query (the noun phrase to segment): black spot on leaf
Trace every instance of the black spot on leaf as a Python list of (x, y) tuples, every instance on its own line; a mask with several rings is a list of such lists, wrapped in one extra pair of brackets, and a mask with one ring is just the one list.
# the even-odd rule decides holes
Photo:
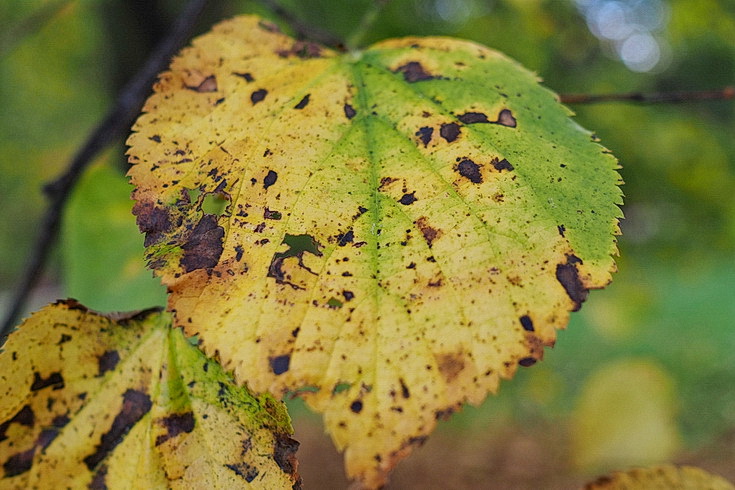
[(157, 446), (177, 436), (182, 433), (191, 433), (195, 427), (195, 419), (192, 411), (179, 414), (172, 414), (166, 417), (160, 418), (157, 422), (167, 430), (166, 434), (159, 435), (156, 439), (155, 444)]
[(450, 123), (446, 124), (442, 124), (440, 131), (440, 136), (446, 140), (447, 142), (451, 142), (455, 141), (458, 137), (460, 133), (460, 126), (455, 123)]
[(409, 205), (418, 200), (415, 196), (415, 192), (411, 192), (411, 193), (404, 194), (399, 201), (400, 204), (405, 205)]
[(34, 445), (32, 448), (12, 455), (6, 460), (3, 466), (6, 478), (19, 475), (31, 469), (36, 448)]
[(342, 246), (342, 247), (347, 245), (347, 243), (350, 243), (354, 241), (354, 231), (350, 230), (346, 232), (347, 233), (337, 235), (338, 245), (338, 246)]
[(533, 323), (531, 319), (528, 315), (522, 315), (519, 320), (524, 330), (531, 332), (534, 332), (534, 327)]
[(270, 186), (274, 185), (277, 180), (278, 176), (276, 172), (272, 170), (269, 170), (267, 174), (263, 180), (263, 187), (267, 190)]
[(402, 72), (405, 81), (411, 83), (434, 79), (435, 77), (426, 72), (422, 65), (419, 62), (411, 61), (397, 68), (394, 72)]
[(284, 373), (289, 370), (290, 362), (290, 354), (286, 354), (269, 358), (270, 365), (272, 370), (274, 374), (279, 375)]
[(150, 397), (145, 393), (137, 390), (129, 389), (123, 395), (123, 403), (119, 413), (114, 418), (111, 428), (106, 433), (101, 436), (100, 442), (93, 453), (84, 458), (84, 462), (90, 471), (94, 470), (115, 448), (122, 441), (124, 436), (132, 429), (143, 416), (150, 411), (152, 404)]
[(431, 247), (434, 241), (441, 235), (441, 231), (430, 226), (427, 217), (423, 216), (414, 222), (422, 233), (429, 247)]
[(273, 211), (266, 207), (264, 211), (264, 219), (278, 220), (282, 219), (282, 214), (278, 211)]
[(45, 388), (51, 386), (53, 390), (58, 390), (64, 388), (65, 383), (63, 378), (60, 372), (54, 372), (50, 374), (47, 378), (42, 378), (38, 372), (34, 372), (34, 380), (30, 388), (31, 391), (37, 391)]
[(421, 127), (415, 134), (421, 141), (425, 147), (430, 143), (433, 133), (433, 127)]
[(584, 287), (580, 278), (576, 264), (582, 263), (580, 259), (573, 255), (567, 255), (567, 262), (563, 264), (558, 264), (556, 270), (556, 277), (559, 282), (564, 288), (568, 296), (575, 304), (573, 311), (579, 310), (582, 304), (587, 298), (589, 290)]
[(355, 109), (349, 104), (344, 104), (344, 107), (343, 107), (345, 115), (348, 119), (351, 119), (355, 117), (356, 113)]
[(355, 296), (353, 292), (352, 291), (344, 290), (343, 289), (342, 294), (346, 301), (351, 301), (354, 297)]
[(513, 165), (506, 159), (499, 160), (497, 159), (493, 159), (491, 163), (496, 170), (500, 171), (507, 170), (509, 171), (514, 169)]
[(232, 74), (238, 77), (242, 78), (247, 82), (249, 83), (254, 81), (254, 78), (251, 73), (247, 72), (242, 73), (234, 72)]
[(399, 378), (399, 382), (401, 386), (401, 391), (402, 397), (406, 399), (410, 398), (410, 393), (409, 389), (402, 378)]
[(168, 211), (164, 208), (157, 207), (149, 202), (139, 201), (134, 205), (133, 212), (136, 217), (136, 221), (140, 231), (146, 234), (144, 245), (147, 247), (163, 239), (164, 234), (170, 231), (172, 227), (172, 221)]
[(566, 229), (564, 225), (562, 224), (563, 225), (558, 225), (557, 228), (560, 235), (560, 236), (565, 237), (565, 233)]
[(180, 263), (186, 273), (191, 272), (195, 270), (212, 268), (216, 266), (223, 251), (223, 247), (224, 229), (217, 224), (217, 218), (213, 215), (205, 214), (191, 231), (187, 242), (182, 245), (183, 254)]
[(466, 158), (464, 158), (455, 166), (455, 170), (462, 176), (466, 178), (472, 182), (478, 184), (483, 182), (482, 175), (481, 176), (480, 166), (471, 160)]
[(532, 357), (525, 357), (527, 358), (523, 358), (518, 361), (518, 364), (524, 367), (528, 367), (534, 365), (537, 361), (538, 360)]
[(229, 464), (224, 465), (231, 470), (237, 475), (242, 478), (249, 483), (251, 482), (258, 476), (259, 472), (257, 468), (249, 464), (244, 462), (239, 462), (241, 463)]
[(242, 258), (244, 253), (244, 250), (242, 246), (241, 245), (237, 245), (234, 249), (236, 253), (235, 260), (239, 262)]
[(363, 407), (363, 402), (359, 400), (356, 400), (352, 402), (350, 406), (350, 410), (354, 413), (358, 414), (362, 411)]
[(89, 490), (108, 490), (108, 487), (106, 483), (106, 478), (108, 469), (107, 465), (101, 465), (96, 471), (92, 480), (89, 485)]
[(268, 92), (266, 89), (261, 89), (254, 91), (251, 95), (251, 101), (254, 105), (264, 100)]
[(310, 94), (306, 94), (296, 106), (293, 107), (296, 109), (302, 109), (307, 106), (309, 102)]
[(114, 370), (120, 360), (120, 357), (118, 351), (113, 350), (104, 352), (98, 359), (98, 377), (102, 376), (108, 371)]
[(32, 427), (35, 421), (35, 415), (30, 405), (26, 404), (11, 418), (0, 424), (0, 442), (1, 442), (7, 439), (6, 433), (9, 426), (14, 423), (28, 427)]
[(486, 123), (490, 122), (488, 119), (486, 114), (478, 112), (468, 112), (457, 117), (461, 122), (465, 124)]

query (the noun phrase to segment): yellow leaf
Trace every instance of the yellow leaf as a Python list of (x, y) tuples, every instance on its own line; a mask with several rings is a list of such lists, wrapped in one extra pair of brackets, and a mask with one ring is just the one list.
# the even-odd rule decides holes
[(292, 487), (299, 481), (293, 455), (298, 444), (289, 437), (292, 431), (283, 404), (266, 395), (253, 397), (245, 388), (236, 387), (218, 364), (208, 359), (177, 330), (170, 327), (170, 316), (151, 310), (132, 315), (104, 316), (90, 311), (73, 300), (52, 304), (29, 318), (9, 338), (0, 357), (0, 474), (3, 488), (209, 488)]
[[(145, 233), (148, 259), (170, 291), (169, 308), (177, 323), (202, 339), (202, 345), (254, 391), (296, 392), (321, 413), (338, 448), (345, 451), (347, 474), (369, 486), (380, 486), (396, 462), (424, 441), (437, 422), (468, 402), (479, 403), (520, 365), (533, 365), (592, 288), (604, 287), (611, 278), (620, 199), (615, 159), (568, 118), (569, 113), (531, 74), (499, 53), (470, 42), (443, 38), (408, 38), (381, 42), (361, 52), (342, 53), (292, 39), (255, 17), (241, 17), (221, 23), (182, 52), (159, 80), (129, 140), (138, 224)], [(222, 212), (206, 212), (215, 196), (228, 202)]]
[(601, 477), (585, 486), (585, 490), (714, 490), (735, 490), (735, 486), (730, 483), (720, 476), (711, 474), (699, 468), (683, 466), (679, 467), (667, 465), (648, 468), (638, 468), (623, 472), (617, 472), (610, 475)]

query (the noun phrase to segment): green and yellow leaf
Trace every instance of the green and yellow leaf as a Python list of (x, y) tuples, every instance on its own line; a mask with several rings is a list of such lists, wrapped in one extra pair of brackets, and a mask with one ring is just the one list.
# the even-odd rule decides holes
[(735, 486), (720, 476), (709, 473), (699, 468), (686, 466), (663, 465), (647, 468), (637, 468), (624, 472), (616, 472), (610, 475), (601, 477), (585, 486), (585, 490), (716, 490), (735, 490)]
[(151, 310), (132, 315), (106, 316), (94, 313), (71, 299), (51, 305), (30, 317), (9, 338), (0, 355), (0, 486), (7, 488), (111, 488), (289, 488), (299, 483), (294, 455), (298, 443), (289, 438), (292, 431), (284, 406), (269, 395), (254, 397), (245, 388), (237, 387), (216, 362), (209, 360), (176, 329), (171, 328), (169, 315)]
[(621, 198), (616, 160), (569, 118), (569, 111), (526, 70), (497, 52), (470, 42), (444, 38), (407, 38), (381, 42), (359, 52), (342, 53), (286, 37), (273, 26), (250, 16), (223, 22), (183, 51), (159, 80), (128, 142), (137, 220), (145, 234), (148, 260), (170, 290), (169, 305), (176, 324), (201, 337), (203, 348), (256, 392), (297, 393), (321, 413), (338, 448), (345, 451), (347, 474), (369, 486), (380, 486), (395, 463), (426, 438), (438, 421), (467, 403), (479, 403), (520, 365), (533, 365), (592, 289), (610, 282)]

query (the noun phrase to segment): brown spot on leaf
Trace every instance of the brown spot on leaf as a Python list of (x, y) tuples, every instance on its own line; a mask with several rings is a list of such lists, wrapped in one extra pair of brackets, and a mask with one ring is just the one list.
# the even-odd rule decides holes
[(293, 475), (300, 481), (296, 472), (297, 462), (295, 454), (299, 447), (299, 443), (285, 434), (279, 433), (275, 433), (274, 450), (274, 459), (283, 472), (290, 475)]
[(303, 59), (321, 57), (321, 46), (317, 43), (302, 41), (296, 41), (289, 50), (281, 50), (276, 53), (281, 57), (296, 56)]
[(434, 79), (435, 77), (426, 72), (422, 65), (419, 62), (411, 61), (397, 68), (394, 72), (402, 72), (405, 81), (411, 83), (421, 81)]
[(264, 211), (264, 219), (278, 220), (282, 219), (282, 214), (278, 211), (270, 210), (270, 209), (266, 207)]
[(567, 255), (567, 262), (563, 264), (558, 264), (556, 270), (556, 278), (564, 288), (567, 294), (575, 305), (573, 311), (579, 310), (582, 304), (587, 298), (589, 290), (585, 288), (579, 277), (579, 273), (576, 264), (583, 262), (579, 258), (573, 255)]
[(140, 231), (146, 234), (144, 245), (147, 247), (163, 239), (164, 235), (172, 229), (172, 221), (169, 213), (167, 209), (156, 206), (149, 202), (139, 201), (134, 206), (133, 213), (136, 217), (136, 221)]
[(441, 373), (448, 383), (451, 383), (464, 369), (465, 365), (463, 356), (458, 353), (441, 354), (436, 357), (438, 368)]
[(533, 357), (525, 357), (527, 358), (523, 358), (518, 361), (518, 364), (524, 367), (528, 367), (534, 365), (537, 361), (537, 359)]
[(468, 112), (457, 117), (461, 122), (465, 124), (486, 123), (490, 122), (488, 119), (486, 114), (478, 112)]
[(427, 126), (425, 127), (421, 127), (415, 134), (421, 141), (425, 148), (429, 144), (432, 138), (433, 132), (433, 128)]
[(263, 180), (263, 187), (267, 190), (270, 186), (274, 185), (277, 180), (278, 176), (278, 175), (275, 171), (271, 170), (269, 170), (267, 174)]
[(508, 127), (514, 128), (517, 126), (517, 122), (512, 113), (509, 109), (502, 109), (499, 114), (497, 121), (494, 123)]
[(306, 94), (296, 106), (293, 107), (296, 109), (302, 109), (307, 106), (309, 102), (310, 94)]
[(98, 358), (98, 377), (103, 376), (105, 372), (109, 371), (114, 370), (120, 360), (120, 357), (118, 351), (114, 350), (103, 352), (103, 354)]
[(160, 143), (161, 141), (161, 139), (160, 135), (154, 135), (148, 138), (148, 139), (157, 143)]
[(344, 104), (344, 107), (343, 107), (345, 115), (348, 119), (351, 119), (355, 117), (356, 113), (355, 109), (349, 104)]
[(491, 161), (491, 162), (494, 168), (499, 171), (507, 170), (509, 171), (514, 170), (514, 168), (512, 164), (506, 159), (499, 160), (496, 158)]
[(481, 173), (481, 167), (470, 159), (464, 158), (455, 166), (455, 170), (463, 177), (467, 178), (469, 180), (473, 183), (478, 184), (484, 182)]
[(191, 433), (195, 427), (195, 419), (192, 411), (179, 414), (172, 414), (156, 421), (166, 429), (166, 434), (159, 435), (156, 439), (155, 444), (157, 446), (177, 436), (182, 433)]
[(411, 192), (411, 193), (404, 194), (399, 201), (400, 204), (405, 205), (409, 205), (418, 200), (415, 196), (415, 192)]
[(440, 131), (440, 136), (450, 143), (456, 140), (460, 134), (460, 126), (455, 123), (442, 124)]
[(95, 452), (84, 458), (84, 462), (90, 471), (95, 469), (115, 448), (122, 441), (124, 436), (133, 428), (141, 418), (150, 411), (152, 404), (150, 397), (146, 393), (137, 390), (129, 389), (123, 394), (123, 403), (119, 413), (114, 418), (111, 428), (104, 434), (101, 437), (100, 443), (96, 446)]
[(288, 371), (290, 366), (290, 354), (284, 354), (286, 355), (275, 356), (269, 358), (270, 367), (274, 374), (279, 375), (284, 373)]
[(212, 268), (216, 266), (223, 251), (223, 247), (224, 229), (217, 224), (217, 218), (213, 215), (205, 214), (191, 231), (187, 242), (182, 245), (184, 253), (180, 261), (180, 263), (186, 273), (191, 272), (195, 270)]
[(442, 234), (441, 230), (436, 229), (429, 225), (428, 220), (424, 215), (414, 222), (414, 223), (419, 229), (422, 233), (429, 247), (431, 247), (434, 241)]
[(410, 398), (410, 392), (408, 387), (403, 379), (404, 378), (399, 378), (399, 382), (401, 387), (401, 393), (403, 398), (406, 399)]
[(200, 93), (215, 92), (217, 91), (217, 81), (215, 75), (210, 75), (204, 79), (201, 83), (195, 86), (186, 86), (186, 88)]
[(34, 380), (30, 388), (31, 391), (37, 391), (45, 388), (51, 386), (53, 390), (58, 390), (64, 388), (65, 383), (63, 378), (60, 372), (54, 372), (50, 374), (47, 378), (42, 378), (38, 372), (34, 372)]
[(251, 101), (253, 105), (254, 105), (264, 100), (268, 92), (266, 89), (261, 89), (254, 91), (251, 95)]
[(231, 470), (237, 475), (242, 478), (247, 482), (250, 483), (258, 476), (259, 472), (257, 468), (245, 462), (239, 462), (241, 463), (228, 464), (224, 465)]

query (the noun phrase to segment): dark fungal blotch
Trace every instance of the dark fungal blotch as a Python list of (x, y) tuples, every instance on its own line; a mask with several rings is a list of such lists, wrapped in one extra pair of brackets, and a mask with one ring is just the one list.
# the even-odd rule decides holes
[(34, 372), (34, 380), (30, 388), (31, 391), (37, 391), (51, 386), (53, 390), (58, 390), (64, 388), (65, 384), (64, 380), (60, 372), (53, 372), (46, 378), (41, 377), (38, 372)]
[(251, 101), (253, 105), (254, 105), (264, 100), (268, 92), (266, 89), (261, 89), (254, 91), (251, 95)]
[(427, 127), (422, 127), (414, 134), (419, 137), (425, 148), (429, 144), (432, 138), (433, 132), (433, 128), (426, 126)]
[(515, 170), (513, 166), (508, 160), (504, 158), (500, 160), (496, 158), (492, 160), (492, 164), (495, 169), (499, 171), (508, 170), (508, 171)]
[(248, 72), (241, 72), (243, 73), (237, 72), (233, 72), (232, 74), (243, 79), (247, 82), (250, 83), (254, 81), (254, 78), (252, 74)]
[(494, 123), (504, 126), (514, 128), (517, 126), (517, 122), (511, 111), (508, 109), (502, 109), (499, 114), (496, 122)]
[(455, 123), (442, 124), (440, 131), (440, 136), (450, 143), (456, 140), (460, 134), (461, 130), (459, 125)]
[(356, 113), (355, 109), (349, 104), (344, 104), (344, 107), (343, 107), (345, 115), (348, 119), (351, 119), (355, 117)]
[(146, 233), (144, 244), (147, 247), (162, 240), (165, 234), (170, 231), (173, 226), (172, 220), (168, 210), (162, 207), (156, 207), (152, 202), (138, 201), (133, 208), (133, 213), (136, 217), (137, 224), (141, 232)]
[(351, 301), (355, 296), (353, 292), (352, 291), (344, 290), (343, 289), (342, 294), (346, 301)]
[(468, 112), (458, 116), (459, 121), (465, 124), (487, 123), (491, 122), (488, 119), (486, 114), (478, 112)]
[(519, 318), (519, 319), (522, 326), (524, 330), (531, 332), (535, 331), (533, 323), (531, 319), (528, 315), (524, 315)]
[(249, 483), (251, 482), (258, 476), (259, 472), (257, 468), (245, 462), (239, 462), (241, 463), (228, 464), (224, 465), (229, 469), (232, 470), (235, 474), (242, 478)]
[(166, 417), (160, 418), (157, 422), (166, 429), (166, 433), (158, 436), (156, 439), (155, 444), (157, 446), (183, 433), (191, 433), (195, 427), (195, 420), (193, 412), (189, 411), (181, 414), (172, 414)]
[(467, 158), (465, 158), (460, 160), (458, 164), (455, 166), (455, 170), (463, 177), (466, 178), (472, 182), (478, 184), (483, 182), (480, 166), (473, 161)]
[(119, 352), (115, 350), (111, 350), (103, 353), (98, 359), (98, 377), (103, 376), (106, 372), (114, 370), (120, 360)]
[(152, 402), (148, 394), (138, 390), (128, 389), (123, 395), (123, 402), (120, 411), (115, 417), (109, 430), (101, 436), (100, 442), (96, 447), (93, 453), (84, 458), (84, 462), (90, 471), (94, 470), (122, 441), (124, 436), (131, 430), (133, 426), (149, 412), (152, 406)]
[(3, 466), (6, 478), (16, 476), (31, 470), (36, 449), (36, 445), (27, 450), (19, 452), (12, 455), (6, 460)]
[(201, 269), (207, 269), (215, 267), (219, 261), (223, 250), (224, 229), (217, 224), (217, 219), (214, 215), (204, 214), (200, 220), (190, 233), (187, 242), (182, 245), (183, 254), (180, 263), (186, 273)]
[(354, 241), (354, 231), (350, 230), (343, 234), (337, 235), (338, 245), (339, 246), (343, 247), (347, 245), (347, 243), (350, 243)]
[(306, 94), (294, 108), (295, 109), (302, 109), (308, 105), (310, 97), (310, 94)]
[(558, 264), (556, 270), (556, 278), (563, 287), (567, 294), (574, 304), (574, 309), (571, 311), (576, 311), (580, 309), (582, 304), (587, 298), (589, 291), (583, 284), (579, 276), (577, 265), (582, 263), (581, 259), (573, 255), (567, 255), (567, 259), (566, 263)]
[(292, 439), (288, 435), (281, 433), (275, 433), (274, 452), (274, 460), (282, 471), (287, 474), (295, 474), (297, 461), (296, 460), (295, 455), (300, 443)]
[(354, 400), (350, 405), (350, 410), (354, 413), (358, 414), (362, 411), (363, 407), (363, 402), (359, 400)]
[(518, 362), (518, 364), (524, 367), (528, 367), (534, 365), (537, 361), (538, 360), (532, 357), (526, 357), (521, 359)]
[(241, 245), (237, 245), (234, 249), (236, 253), (235, 260), (239, 262), (242, 258), (244, 253), (244, 250), (242, 246)]
[(274, 374), (279, 375), (284, 373), (288, 371), (290, 366), (290, 353), (285, 355), (275, 356), (269, 358), (270, 366)]
[(410, 192), (412, 193), (408, 193), (404, 194), (398, 202), (403, 205), (409, 205), (418, 200), (415, 196), (415, 192)]
[(263, 180), (263, 188), (267, 190), (268, 188), (276, 183), (278, 176), (278, 175), (275, 171), (271, 170), (269, 170)]
[(435, 77), (428, 73), (420, 63), (416, 61), (411, 61), (397, 68), (394, 72), (398, 73), (398, 72), (402, 73), (405, 81), (409, 83), (414, 83), (416, 82), (434, 79)]
[(434, 241), (441, 235), (441, 231), (433, 227), (428, 223), (428, 220), (424, 215), (414, 222), (414, 223), (419, 229), (424, 237), (429, 247), (432, 247)]

